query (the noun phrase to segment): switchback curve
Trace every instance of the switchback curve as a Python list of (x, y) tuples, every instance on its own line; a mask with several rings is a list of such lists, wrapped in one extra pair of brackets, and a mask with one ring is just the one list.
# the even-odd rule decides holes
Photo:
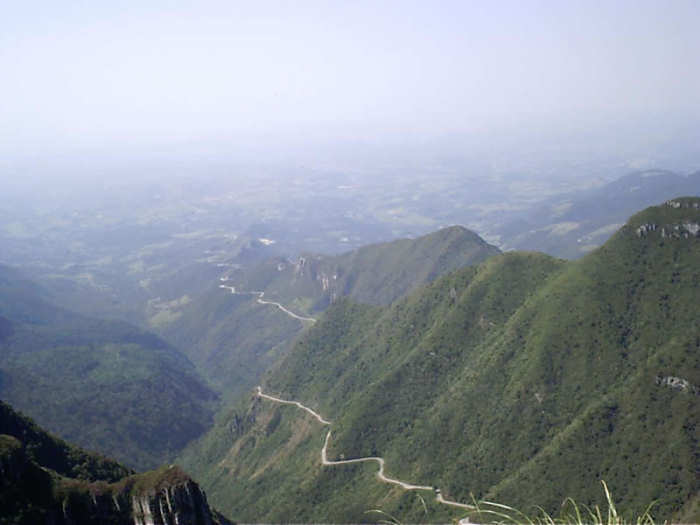
[(288, 315), (298, 320), (314, 323), (316, 322), (316, 318), (301, 316), (289, 310), (281, 304), (277, 302), (263, 300), (264, 291), (237, 292), (234, 286), (229, 286), (221, 283), (218, 288), (229, 289), (233, 295), (257, 295), (258, 297), (256, 301), (260, 304), (265, 305), (271, 305), (275, 306)]
[[(321, 462), (323, 466), (333, 466), (364, 462), (377, 462), (379, 466), (377, 477), (383, 482), (397, 485), (406, 490), (427, 490), (434, 491), (436, 495), (436, 501), (442, 504), (468, 510), (474, 510), (475, 506), (445, 499), (438, 488), (431, 486), (416, 485), (400, 480), (387, 477), (384, 473), (385, 461), (382, 457), (368, 457), (345, 460), (327, 460), (327, 449), (331, 434), (330, 429), (326, 435), (323, 447), (321, 451)], [(261, 386), (256, 387), (258, 397), (267, 399), (282, 404), (293, 405), (307, 412), (319, 421), (322, 425), (331, 425), (331, 422), (325, 419), (319, 414), (312, 409), (297, 401), (286, 400), (263, 393)], [(464, 518), (460, 523), (468, 523), (468, 519)]]

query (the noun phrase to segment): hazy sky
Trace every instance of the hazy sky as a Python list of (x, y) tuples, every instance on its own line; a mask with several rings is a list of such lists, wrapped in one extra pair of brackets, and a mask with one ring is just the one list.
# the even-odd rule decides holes
[(87, 148), (117, 149), (128, 146), (248, 139), (322, 137), (385, 139), (405, 135), (434, 136), (454, 132), (476, 132), (486, 126), (521, 126), (544, 122), (625, 118), (631, 115), (698, 115), (700, 108), (700, 0), (571, 1), (326, 1), (116, 1), (24, 0), (3, 3), (0, 25), (0, 154)]

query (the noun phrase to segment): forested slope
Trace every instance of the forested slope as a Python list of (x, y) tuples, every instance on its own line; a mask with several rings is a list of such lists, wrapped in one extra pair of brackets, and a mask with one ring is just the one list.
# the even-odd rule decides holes
[[(337, 256), (304, 255), (294, 263), (278, 257), (243, 270), (228, 273), (208, 293), (183, 307), (177, 321), (162, 328), (161, 334), (180, 348), (200, 367), (223, 392), (237, 395), (256, 384), (263, 372), (286, 352), (296, 336), (303, 330), (305, 324), (274, 307), (256, 302), (258, 295), (248, 292), (264, 292), (265, 301), (278, 301), (292, 312), (304, 316), (318, 316), (333, 302), (347, 296), (367, 304), (387, 304), (416, 288), (454, 269), (477, 263), (500, 252), (470, 231), (456, 225), (422, 237), (372, 245)], [(229, 289), (218, 288), (220, 282), (235, 289), (238, 294), (231, 294)]]
[(172, 465), (154, 471), (138, 474), (110, 459), (81, 449), (49, 434), (5, 403), (0, 402), (0, 520), (2, 525), (91, 525), (95, 524), (130, 525), (136, 523), (178, 523), (182, 525), (227, 524), (227, 520), (209, 508), (205, 495), (193, 481), (180, 469)]
[[(687, 521), (697, 520), (698, 476), (698, 426), (700, 371), (700, 328), (697, 307), (700, 291), (700, 199), (684, 197), (634, 215), (604, 246), (580, 260), (569, 263), (538, 254), (516, 252), (494, 257), (479, 266), (457, 270), (388, 307), (362, 306), (346, 300), (336, 302), (265, 381), (264, 390), (308, 404), (334, 423), (329, 458), (383, 456), (391, 476), (439, 488), (452, 499), (469, 502), (471, 494), (526, 508), (536, 504), (554, 513), (567, 495), (587, 504), (602, 500), (599, 480), (606, 479), (624, 512), (640, 513), (655, 499), (657, 520), (676, 516)], [(373, 475), (377, 468), (369, 464), (321, 467), (318, 456), (326, 430), (303, 411), (252, 397), (242, 400), (205, 439), (187, 451), (185, 462), (200, 477), (213, 499), (239, 520), (289, 521), (367, 521), (366, 510), (380, 508), (404, 520), (445, 519), (454, 514), (425, 494), (430, 514), (427, 519), (416, 495), (378, 482)]]
[(169, 460), (191, 440), (202, 434), (211, 425), (216, 395), (205, 383), (186, 356), (155, 335), (122, 322), (92, 319), (55, 306), (46, 300), (41, 288), (23, 278), (22, 274), (10, 268), (0, 266), (0, 396), (28, 414), (52, 431), (75, 443), (112, 456), (134, 467), (149, 468)]

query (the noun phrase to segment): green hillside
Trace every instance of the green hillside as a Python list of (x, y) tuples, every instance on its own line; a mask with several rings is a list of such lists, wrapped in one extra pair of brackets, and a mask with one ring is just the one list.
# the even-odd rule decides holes
[(452, 226), (415, 239), (400, 239), (392, 242), (370, 245), (338, 256), (304, 255), (294, 264), (282, 259), (273, 259), (251, 270), (243, 271), (232, 275), (231, 281), (244, 290), (263, 290), (271, 300), (297, 301), (302, 311), (310, 313), (323, 310), (336, 299), (348, 296), (361, 303), (387, 305), (400, 297), (439, 276), (461, 267), (476, 264), (499, 252), (497, 248), (488, 244), (476, 234), (460, 226)]
[(29, 458), (33, 461), (63, 476), (90, 481), (100, 480), (114, 482), (126, 476), (133, 474), (132, 470), (125, 467), (114, 461), (95, 453), (88, 452), (64, 441), (46, 432), (38, 426), (30, 419), (15, 411), (6, 403), (0, 401), (0, 435), (11, 436), (23, 442), (23, 446)]
[[(304, 255), (295, 264), (283, 259), (273, 259), (227, 275), (223, 283), (241, 292), (262, 291), (265, 300), (279, 302), (291, 311), (304, 316), (317, 316), (337, 299), (348, 296), (362, 303), (387, 304), (437, 277), (457, 268), (480, 262), (499, 251), (463, 227), (454, 226), (416, 239), (404, 239), (388, 243), (372, 245), (337, 256)], [(255, 294), (236, 295), (218, 287), (219, 282), (211, 291), (181, 308), (175, 321), (162, 327), (160, 333), (189, 356), (223, 393), (238, 395), (257, 383), (263, 372), (283, 355), (306, 324), (286, 314), (276, 307), (257, 303)]]
[[(154, 471), (138, 474), (112, 460), (76, 447), (46, 432), (26, 417), (16, 412), (6, 403), (0, 402), (0, 516), (1, 525), (88, 525), (98, 523), (119, 525), (144, 521), (143, 504), (150, 506), (150, 519), (165, 517), (169, 522), (222, 524), (230, 523), (208, 507), (205, 497), (194, 482), (180, 469), (172, 465)], [(163, 507), (161, 499), (167, 500), (167, 508)]]
[(187, 305), (182, 311), (182, 315), (178, 321), (169, 325), (163, 335), (186, 352), (220, 392), (229, 396), (239, 395), (256, 383), (266, 369), (286, 351), (294, 339), (304, 328), (303, 323), (283, 313), (277, 308), (259, 304), (249, 295), (233, 295), (229, 291), (216, 287), (209, 293)]
[[(439, 487), (446, 498), (470, 503), (472, 496), (503, 502), (530, 511), (538, 504), (554, 515), (567, 495), (584, 504), (603, 503), (599, 480), (606, 480), (623, 513), (637, 516), (655, 499), (654, 517), (697, 521), (700, 467), (697, 426), (700, 413), (700, 320), (697, 307), (700, 296), (700, 198), (684, 198), (646, 210), (632, 217), (604, 246), (579, 261), (567, 262), (536, 253), (514, 252), (491, 258), (477, 267), (457, 270), (388, 307), (359, 305), (348, 300), (337, 301), (266, 380), (263, 389), (283, 398), (299, 400), (332, 421), (333, 436), (328, 453), (330, 459), (381, 456), (387, 461), (387, 475), (418, 484)], [(239, 520), (348, 522), (373, 520), (365, 511), (379, 508), (405, 521), (438, 521), (465, 514), (437, 503), (430, 491), (410, 492), (377, 481), (374, 463), (321, 467), (319, 455), (326, 429), (302, 410), (247, 395), (208, 435), (186, 451), (183, 462), (202, 481), (212, 500)], [(427, 516), (418, 494), (427, 502)]]
[(137, 468), (151, 467), (169, 460), (191, 440), (203, 433), (211, 424), (216, 395), (205, 384), (186, 357), (158, 337), (122, 322), (94, 320), (59, 308), (46, 301), (40, 288), (22, 278), (20, 272), (0, 266), (0, 396), (33, 417), (41, 424), (68, 440), (115, 457)]

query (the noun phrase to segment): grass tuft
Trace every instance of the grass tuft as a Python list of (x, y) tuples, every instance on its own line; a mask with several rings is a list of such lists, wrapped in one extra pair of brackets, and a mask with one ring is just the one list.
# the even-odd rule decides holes
[(572, 525), (654, 525), (655, 521), (650, 513), (655, 501), (646, 508), (645, 512), (631, 521), (626, 520), (619, 514), (606, 482), (601, 480), (606, 500), (607, 509), (601, 509), (598, 504), (592, 507), (582, 504), (578, 504), (572, 497), (567, 497), (562, 504), (560, 515), (555, 517), (546, 512), (542, 507), (536, 506), (536, 514), (529, 516), (518, 509), (507, 505), (488, 501), (474, 501), (475, 510), (467, 516), (471, 522), (490, 524), (557, 525), (561, 524)]

